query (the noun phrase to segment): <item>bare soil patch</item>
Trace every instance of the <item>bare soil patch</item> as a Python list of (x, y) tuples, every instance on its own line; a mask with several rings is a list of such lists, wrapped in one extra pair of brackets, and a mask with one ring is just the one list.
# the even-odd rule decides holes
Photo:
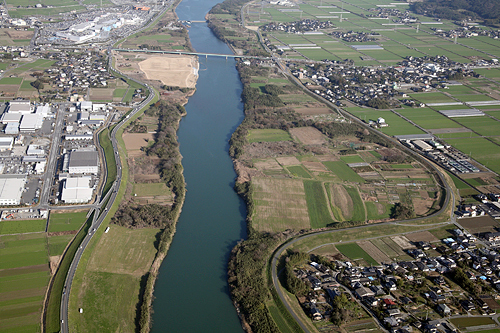
[(415, 246), (411, 243), (410, 242), (407, 237), (403, 236), (393, 236), (395, 237), (391, 237), (391, 238), (397, 245), (403, 249), (408, 249), (415, 248)]
[(248, 159), (265, 158), (285, 156), (295, 155), (308, 152), (308, 150), (301, 147), (296, 143), (291, 141), (281, 141), (277, 142), (261, 142), (259, 143), (255, 142), (244, 146), (244, 151), (245, 151), (243, 159)]
[(5, 29), (3, 30), (11, 39), (15, 40), (16, 39), (31, 39), (34, 33), (34, 31), (15, 30), (11, 29)]
[(327, 142), (326, 138), (318, 129), (311, 127), (303, 127), (299, 128), (293, 128), (289, 130), (292, 136), (296, 137), (301, 143), (308, 145), (321, 145)]
[(48, 235), (49, 237), (56, 236), (66, 235), (77, 234), (78, 232), (78, 230), (71, 230), (69, 231), (65, 231), (53, 232), (49, 232)]
[(380, 263), (387, 263), (391, 262), (391, 259), (384, 253), (373, 244), (369, 241), (363, 241), (361, 242), (357, 242), (357, 244), (375, 260)]
[(134, 150), (139, 150), (143, 147), (146, 147), (148, 144), (148, 142), (154, 139), (153, 133), (125, 133), (124, 135), (123, 133), (123, 138), (125, 145), (126, 149), (128, 152)]
[(496, 231), (495, 226), (497, 229), (500, 225), (497, 221), (489, 216), (483, 216), (479, 217), (466, 218), (457, 220), (457, 222), (472, 233), (475, 234), (479, 233), (492, 232)]
[(329, 170), (320, 162), (311, 162), (305, 161), (301, 163), (308, 169), (314, 172), (325, 172)]
[(293, 156), (289, 156), (291, 157), (280, 157), (276, 158), (277, 162), (283, 166), (288, 166), (297, 165), (301, 164), (299, 160), (295, 157)]
[(299, 108), (295, 108), (294, 110), (298, 113), (304, 115), (312, 115), (327, 114), (331, 113), (330, 109), (329, 109), (325, 107), (301, 107)]
[(488, 295), (481, 295), (480, 297), (492, 310), (496, 310), (500, 309), (500, 304), (497, 303), (494, 298)]
[(58, 266), (61, 258), (61, 256), (50, 256), (49, 259), (49, 263), (50, 267), (51, 275), (53, 275), (56, 273), (57, 269)]
[(99, 88), (91, 88), (90, 91), (90, 98), (92, 99), (99, 100), (103, 100), (112, 99), (113, 97), (113, 89)]
[(416, 232), (408, 234), (405, 235), (407, 239), (408, 239), (413, 242), (425, 241), (426, 242), (436, 242), (440, 240), (433, 235), (433, 234), (428, 231), (422, 231), (420, 232)]
[(416, 215), (423, 215), (427, 213), (431, 208), (433, 204), (434, 200), (427, 200), (418, 198), (414, 198), (412, 199), (414, 210)]
[(194, 88), (198, 77), (198, 64), (196, 57), (188, 56), (164, 55), (162, 56), (158, 56), (150, 57), (138, 64), (141, 71), (143, 71), (148, 79), (153, 80), (160, 80), (164, 85)]
[(4, 84), (0, 85), (0, 92), (5, 93), (13, 93), (17, 92), (20, 86), (18, 85), (2, 85)]
[(159, 182), (161, 178), (158, 171), (159, 170), (158, 166), (160, 159), (156, 157), (144, 156), (136, 158), (132, 157), (128, 159), (130, 174), (130, 181), (133, 182), (140, 183)]
[(257, 161), (253, 163), (255, 168), (259, 169), (260, 170), (282, 170), (282, 166), (275, 160), (277, 159), (266, 159), (268, 160), (261, 161)]

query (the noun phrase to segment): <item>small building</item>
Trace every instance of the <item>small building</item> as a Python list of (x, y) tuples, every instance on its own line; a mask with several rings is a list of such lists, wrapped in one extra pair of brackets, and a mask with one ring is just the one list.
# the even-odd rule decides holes
[(437, 308), (438, 312), (444, 316), (447, 316), (451, 314), (451, 309), (445, 304), (439, 304)]

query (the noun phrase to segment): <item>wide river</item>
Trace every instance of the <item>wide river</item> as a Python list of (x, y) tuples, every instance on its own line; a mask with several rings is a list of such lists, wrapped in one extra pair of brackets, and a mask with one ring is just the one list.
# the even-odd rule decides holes
[[(153, 332), (243, 332), (239, 320), (230, 298), (227, 282), (227, 261), (231, 250), (240, 239), (246, 238), (246, 228), (245, 224), (246, 210), (244, 203), (233, 190), (235, 174), (228, 152), (230, 136), (243, 119), (243, 108), (240, 98), (242, 87), (233, 59), (200, 57), (200, 71), (195, 93), (186, 106), (187, 116), (182, 119), (178, 134), (187, 188), (186, 199), (171, 247), (161, 267), (154, 294)], [(230, 49), (213, 35), (205, 23), (192, 23), (189, 33), (193, 47), (199, 52), (231, 54)], [(205, 14), (220, 0), (183, 0), (177, 8), (177, 14), (181, 20), (204, 20)]]

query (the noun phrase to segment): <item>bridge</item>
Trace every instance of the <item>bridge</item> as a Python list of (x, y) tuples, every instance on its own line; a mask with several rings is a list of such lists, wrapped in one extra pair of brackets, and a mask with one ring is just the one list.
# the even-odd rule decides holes
[(269, 60), (273, 59), (270, 57), (262, 57), (256, 56), (240, 55), (228, 54), (206, 53), (195, 52), (181, 51), (168, 51), (160, 50), (138, 49), (127, 49), (117, 48), (111, 50), (115, 51), (126, 52), (150, 53), (168, 54), (185, 55), (205, 56), (207, 58), (208, 56), (215, 57), (225, 57), (226, 59), (231, 58), (241, 58), (252, 59)]

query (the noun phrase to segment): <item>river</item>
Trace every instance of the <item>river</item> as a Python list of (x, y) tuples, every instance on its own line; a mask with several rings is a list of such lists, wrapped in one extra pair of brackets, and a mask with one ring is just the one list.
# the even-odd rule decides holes
[[(228, 152), (230, 136), (243, 119), (243, 108), (240, 98), (242, 87), (233, 59), (220, 58), (201, 58), (197, 90), (186, 105), (187, 116), (182, 119), (178, 133), (187, 188), (186, 199), (169, 252), (160, 269), (160, 273), (155, 287), (153, 307), (153, 332), (242, 332), (242, 328), (230, 298), (227, 282), (227, 263), (230, 251), (240, 239), (246, 238), (246, 209), (244, 203), (233, 190), (235, 174)], [(205, 23), (192, 23), (189, 33), (193, 47), (199, 52), (231, 54), (230, 48), (215, 37)], [(219, 0), (183, 0), (177, 8), (177, 14), (181, 20), (204, 20), (205, 15)]]

